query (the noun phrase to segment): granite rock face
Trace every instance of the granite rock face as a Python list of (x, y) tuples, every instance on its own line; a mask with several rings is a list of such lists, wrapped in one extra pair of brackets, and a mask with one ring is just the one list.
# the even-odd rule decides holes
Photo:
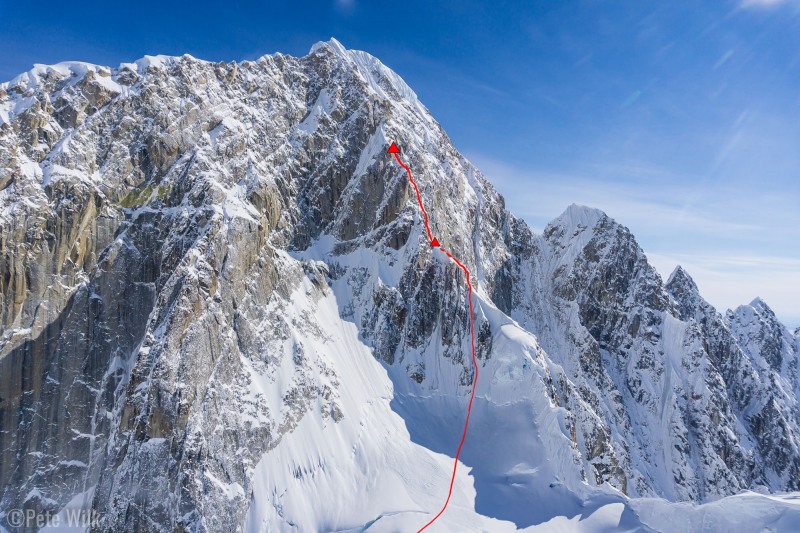
[[(436, 237), (473, 272), (480, 400), (489, 414), (520, 405), (537, 426), (518, 437), (533, 444), (553, 470), (524, 474), (539, 484), (547, 474), (579, 497), (590, 487), (628, 495), (699, 501), (747, 489), (800, 490), (799, 342), (760, 300), (722, 316), (702, 298), (688, 274), (679, 268), (664, 285), (628, 230), (600, 211), (572, 205), (539, 236), (506, 210), (504, 201), (482, 174), (459, 154), (410, 88), (375, 58), (330, 41), (299, 58), (278, 54), (240, 63), (210, 63), (189, 57), (149, 57), (114, 69), (79, 63), (39, 66), (0, 87), (0, 525), (7, 527), (5, 509), (57, 511), (75, 500), (103, 516), (98, 529), (112, 531), (215, 531), (250, 528), (256, 515), (280, 531), (294, 521), (278, 490), (269, 498), (260, 493), (259, 467), (280, 456), (279, 444), (312, 418), (334, 433), (361, 415), (348, 405), (346, 385), (360, 378), (343, 373), (321, 346), (334, 346), (336, 327), (312, 312), (335, 300), (336, 320), (356, 325), (357, 337), (391, 378), (393, 405), (414, 433), (407, 406), (450, 409), (459, 419), (475, 372), (468, 354), (470, 326), (462, 272), (429, 247), (406, 174), (384, 152), (393, 139), (418, 179)], [(495, 510), (493, 515), (525, 526), (535, 519)], [(370, 474), (348, 463), (331, 466), (364, 477)], [(510, 498), (529, 498), (524, 488), (511, 488)], [(313, 475), (298, 467), (294, 480)], [(316, 464), (324, 476), (325, 455)]]

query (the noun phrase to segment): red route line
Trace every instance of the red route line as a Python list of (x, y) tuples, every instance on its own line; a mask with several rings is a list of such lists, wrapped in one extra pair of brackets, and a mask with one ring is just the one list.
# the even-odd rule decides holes
[(424, 207), (419, 189), (412, 175), (410, 168), (401, 161), (397, 152), (389, 152), (394, 154), (397, 161), (407, 172), (410, 182), (414, 188), (418, 202), (423, 214), (425, 227), (429, 239), (432, 243), (433, 239), (429, 224), (429, 218), (427, 212)]
[[(451, 498), (459, 459), (467, 434), (469, 421), (478, 378), (478, 366), (475, 354), (475, 342), (473, 312), (471, 276), (469, 270), (455, 257), (446, 251), (443, 246), (438, 247), (461, 268), (465, 274), (468, 291), (469, 314), (471, 343), (471, 354), (475, 372), (463, 431), (455, 458), (447, 498), (438, 514), (416, 532), (421, 532), (430, 526), (444, 513)], [(415, 190), (419, 205), (424, 217), (425, 228), (430, 242), (434, 243), (434, 238), (430, 229), (428, 214), (424, 207), (419, 189), (409, 168), (399, 158), (399, 151), (393, 143), (388, 152), (393, 154), (398, 163), (406, 170), (410, 181)]]

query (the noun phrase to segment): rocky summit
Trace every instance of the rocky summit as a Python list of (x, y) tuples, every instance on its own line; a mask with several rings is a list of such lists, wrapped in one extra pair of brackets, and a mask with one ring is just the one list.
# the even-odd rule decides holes
[[(664, 283), (628, 229), (600, 211), (572, 204), (539, 235), (506, 210), (502, 196), (457, 149), (410, 88), (377, 59), (331, 40), (299, 58), (277, 54), (239, 63), (213, 63), (185, 57), (148, 57), (112, 68), (80, 63), (39, 66), (0, 87), (0, 529), (16, 531), (12, 509), (57, 514), (73, 508), (96, 513), (98, 531), (413, 531), (438, 512), (446, 496), (473, 378), (466, 286), (462, 271), (429, 245), (409, 177), (385, 151), (395, 140), (420, 187), (434, 234), (472, 273), (478, 379), (475, 405), (450, 507), (438, 524), (442, 531), (514, 531), (569, 516), (616, 511), (621, 525), (659, 531), (703, 516), (678, 502), (692, 502), (710, 517), (781, 499), (759, 495), (800, 490), (800, 337), (787, 329), (761, 299), (722, 314), (704, 300), (688, 273), (679, 267)], [(800, 520), (800, 508), (786, 504), (772, 513), (784, 520)]]

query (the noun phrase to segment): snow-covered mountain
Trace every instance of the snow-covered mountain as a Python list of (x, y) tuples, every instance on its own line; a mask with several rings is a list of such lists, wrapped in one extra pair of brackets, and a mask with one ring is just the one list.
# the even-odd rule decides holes
[(723, 316), (702, 298), (690, 276), (679, 267), (665, 284), (626, 228), (598, 210), (572, 205), (539, 235), (505, 209), (504, 200), (475, 166), (462, 157), (407, 84), (375, 58), (331, 41), (298, 58), (277, 54), (237, 65), (158, 55), (112, 69), (77, 62), (38, 67), (0, 86), (0, 527), (13, 530), (12, 509), (52, 512), (90, 508), (100, 519), (93, 529), (108, 531), (415, 531), (440, 509), (447, 491), (472, 379), (467, 293), (462, 272), (439, 251), (431, 251), (406, 174), (385, 152), (395, 140), (419, 183), (434, 233), (472, 272), (480, 376), (472, 418), (450, 506), (434, 531), (593, 530), (730, 530), (731, 524), (755, 530), (800, 523), (800, 500), (779, 492), (800, 490), (800, 341), (760, 299)]

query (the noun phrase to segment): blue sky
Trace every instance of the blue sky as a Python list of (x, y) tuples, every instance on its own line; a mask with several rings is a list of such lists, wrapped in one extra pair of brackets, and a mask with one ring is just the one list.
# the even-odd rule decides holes
[(149, 54), (190, 54), (206, 60), (251, 59), (274, 51), (304, 55), (314, 42), (336, 36), (345, 46), (371, 52), (406, 79), (464, 154), (476, 163), (507, 197), (509, 208), (539, 230), (573, 201), (601, 208), (631, 229), (648, 255), (665, 278), (678, 262), (694, 276), (705, 297), (723, 310), (761, 295), (789, 324), (800, 325), (800, 0), (733, 0), (673, 2), (654, 1), (400, 2), (333, 1), (327, 2), (152, 2), (107, 3), (100, 7), (81, 4), (0, 1), (0, 79), (7, 80), (37, 63), (77, 60), (113, 65)]

